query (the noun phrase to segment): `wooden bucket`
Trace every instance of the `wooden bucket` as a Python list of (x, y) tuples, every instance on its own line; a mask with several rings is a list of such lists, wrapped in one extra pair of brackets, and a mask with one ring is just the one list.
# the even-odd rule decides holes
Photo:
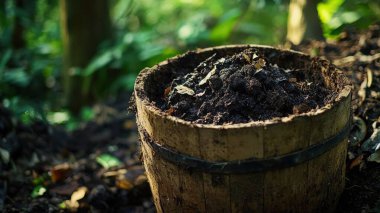
[[(313, 58), (298, 52), (281, 50), (270, 47), (253, 45), (245, 46), (225, 46), (198, 50), (172, 58), (153, 67), (145, 69), (138, 75), (135, 85), (135, 99), (143, 159), (154, 200), (158, 212), (330, 212), (334, 210), (344, 186), (347, 137), (350, 126), (350, 112), (351, 88), (347, 79), (326, 61)], [(155, 101), (162, 99), (165, 87), (177, 74), (193, 68), (203, 60), (216, 53), (220, 56), (239, 52), (248, 47), (252, 47), (264, 53), (271, 63), (277, 63), (280, 67), (309, 69), (313, 61), (319, 68), (326, 86), (339, 90), (339, 95), (334, 102), (312, 112), (264, 121), (229, 125), (194, 124), (169, 115), (163, 112), (155, 106)]]

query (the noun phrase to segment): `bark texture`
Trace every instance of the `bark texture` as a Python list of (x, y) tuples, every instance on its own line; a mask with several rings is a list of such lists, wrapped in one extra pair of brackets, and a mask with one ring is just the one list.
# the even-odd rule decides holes
[(289, 7), (289, 11), (287, 31), (287, 40), (295, 44), (299, 44), (307, 39), (311, 39), (322, 40), (324, 39), (323, 32), (320, 19), (318, 15), (317, 6), (320, 0), (291, 0)]
[(110, 36), (110, 23), (109, 6), (107, 0), (60, 0), (61, 28), (64, 50), (64, 61), (63, 74), (65, 99), (70, 109), (75, 112), (78, 112), (81, 107), (95, 99), (95, 94), (91, 93), (91, 88), (95, 85), (94, 76), (88, 77), (83, 77), (79, 75), (75, 75), (75, 68), (84, 68), (90, 61), (96, 53), (100, 44)]

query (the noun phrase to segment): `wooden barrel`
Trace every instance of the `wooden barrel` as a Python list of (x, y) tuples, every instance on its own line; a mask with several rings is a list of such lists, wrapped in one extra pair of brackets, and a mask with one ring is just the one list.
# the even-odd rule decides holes
[[(157, 212), (333, 212), (344, 187), (347, 140), (350, 124), (351, 86), (343, 74), (325, 60), (317, 59), (298, 52), (281, 50), (265, 46), (245, 45), (243, 46), (226, 46), (197, 50), (172, 58), (153, 67), (144, 69), (138, 76), (135, 85), (135, 99), (143, 159)], [(169, 115), (158, 108), (155, 103), (162, 98), (164, 89), (175, 76), (192, 69), (203, 60), (216, 53), (220, 56), (239, 52), (248, 47), (255, 48), (266, 56), (270, 62), (284, 68), (309, 69), (313, 66), (322, 73), (322, 77), (326, 86), (340, 92), (333, 103), (307, 113), (269, 120), (239, 124), (218, 125), (206, 124), (195, 124)]]

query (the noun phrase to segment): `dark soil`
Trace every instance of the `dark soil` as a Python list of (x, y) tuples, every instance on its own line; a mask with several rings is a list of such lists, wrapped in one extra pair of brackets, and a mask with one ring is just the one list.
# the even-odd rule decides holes
[(166, 110), (172, 115), (196, 123), (210, 124), (241, 123), (287, 116), (291, 114), (298, 114), (310, 111), (312, 109), (316, 109), (332, 101), (338, 93), (325, 87), (320, 77), (314, 77), (319, 74), (310, 70), (296, 70), (284, 69), (275, 64), (271, 64), (271, 62), (261, 54), (251, 49), (247, 49), (240, 53), (220, 58), (214, 55), (199, 64), (192, 72), (174, 79), (169, 87), (165, 91), (163, 96), (167, 95), (167, 104), (162, 106), (162, 110)]
[[(11, 112), (0, 105), (0, 160), (0, 212), (132, 212), (155, 212), (150, 190), (140, 158), (136, 123), (133, 115), (125, 113), (128, 104), (129, 94), (105, 103), (97, 104), (93, 108), (96, 115), (92, 121), (83, 122), (77, 130), (70, 132), (57, 125), (52, 125), (43, 121), (36, 120), (27, 125), (21, 123), (14, 118)], [(120, 164), (107, 168), (98, 163), (97, 159), (103, 155), (109, 155), (119, 160)], [(80, 189), (85, 189), (85, 194), (74, 202), (70, 202), (74, 193)], [(43, 187), (46, 191), (33, 195), (34, 190)], [(3, 158), (5, 153), (9, 153), (9, 160)]]

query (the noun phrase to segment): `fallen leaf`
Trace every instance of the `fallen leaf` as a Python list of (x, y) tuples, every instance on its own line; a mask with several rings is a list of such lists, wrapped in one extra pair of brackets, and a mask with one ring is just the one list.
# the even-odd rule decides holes
[(116, 186), (121, 189), (128, 190), (132, 189), (135, 186), (127, 179), (121, 179), (116, 181)]
[(200, 97), (204, 95), (206, 91), (205, 89), (204, 91), (199, 93), (194, 96), (199, 97)]
[(165, 99), (169, 94), (171, 91), (171, 86), (170, 86), (166, 88), (165, 87), (164, 94)]
[(216, 67), (214, 67), (206, 76), (206, 77), (202, 79), (199, 83), (200, 86), (206, 83), (210, 78), (210, 77), (216, 73)]
[(221, 58), (214, 64), (219, 64), (225, 62), (226, 59), (225, 58)]
[(41, 196), (47, 191), (45, 187), (41, 185), (37, 185), (36, 188), (35, 186), (31, 194), (31, 197), (34, 198)]
[(80, 187), (74, 192), (73, 193), (71, 196), (71, 199), (69, 199), (73, 202), (76, 202), (80, 200), (85, 197), (86, 194), (88, 190), (87, 187), (83, 186), (81, 187)]
[(358, 96), (360, 97), (360, 104), (366, 99), (366, 95), (367, 81), (365, 80), (361, 83), (360, 88), (358, 92)]
[(176, 110), (172, 107), (170, 107), (167, 111), (166, 109), (166, 113), (170, 115), (172, 115), (175, 111)]
[(245, 54), (242, 54), (245, 59), (246, 59), (248, 63), (251, 63), (251, 60), (249, 56)]
[(127, 170), (125, 169), (118, 169), (120, 170), (113, 171), (109, 171), (104, 173), (103, 176), (106, 177), (114, 177), (125, 174), (126, 172), (127, 174)]
[(372, 153), (376, 151), (376, 150), (380, 145), (380, 128), (375, 128), (371, 136), (365, 141), (363, 143), (361, 147), (361, 148), (363, 151), (367, 151)]
[(350, 146), (355, 146), (357, 145), (364, 140), (365, 137), (367, 132), (367, 128), (365, 123), (364, 120), (359, 117), (355, 116), (354, 116), (353, 120), (353, 124), (350, 133), (349, 138), (349, 142)]
[(371, 69), (367, 68), (367, 86), (368, 88), (371, 87), (373, 80), (373, 74)]
[(71, 210), (72, 211), (76, 211), (79, 207), (79, 203), (78, 201), (84, 198), (88, 190), (87, 187), (80, 187), (71, 195), (71, 199), (64, 202), (65, 208), (67, 208)]
[(65, 163), (57, 165), (50, 169), (51, 178), (53, 182), (56, 182), (61, 181), (67, 178), (68, 177), (70, 172), (71, 172), (71, 168), (69, 164), (68, 163)]
[(357, 166), (358, 166), (362, 163), (363, 159), (363, 154), (362, 154), (358, 156), (352, 161), (351, 162), (349, 166), (349, 168), (350, 170)]
[(380, 149), (377, 149), (375, 152), (370, 155), (367, 159), (368, 161), (380, 163)]
[(108, 154), (103, 154), (99, 156), (96, 159), (97, 162), (106, 169), (108, 169), (112, 167), (115, 167), (121, 165), (121, 164), (120, 160), (113, 156)]
[(252, 60), (256, 59), (258, 56), (255, 52), (252, 56)]
[(57, 206), (61, 209), (66, 209), (67, 208), (65, 203), (67, 202), (65, 201), (62, 202)]
[(186, 94), (191, 96), (195, 94), (195, 93), (192, 89), (187, 87), (183, 85), (179, 85), (175, 87), (175, 88), (179, 94)]
[(145, 171), (143, 167), (144, 166), (135, 166), (128, 168), (128, 171), (124, 174), (117, 177), (116, 184), (117, 187), (123, 189), (128, 190), (132, 189), (135, 185), (139, 185), (144, 181), (142, 175), (145, 176)]
[(260, 58), (255, 62), (255, 64), (254, 65), (257, 70), (260, 69), (261, 69), (265, 66), (266, 62), (264, 59)]

